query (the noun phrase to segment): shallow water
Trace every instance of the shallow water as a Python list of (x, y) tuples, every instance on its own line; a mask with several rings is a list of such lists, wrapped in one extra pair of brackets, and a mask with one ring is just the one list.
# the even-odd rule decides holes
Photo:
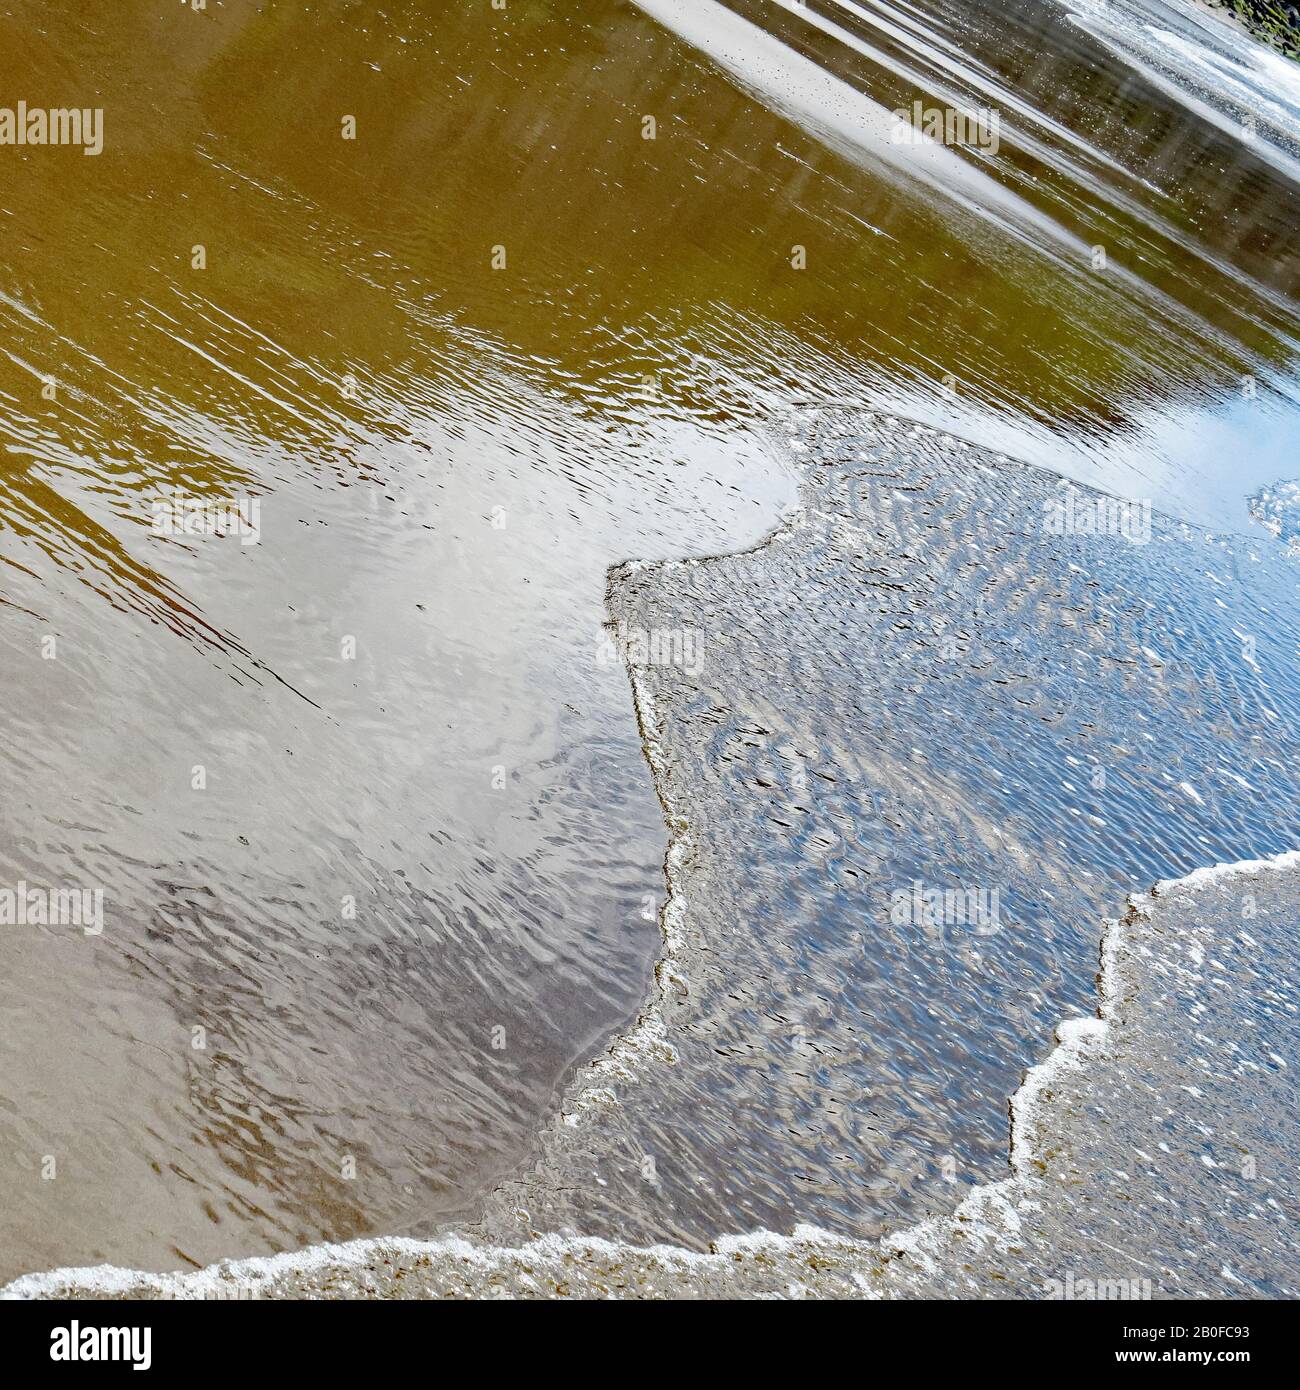
[[(1108, 600), (1163, 584), (1197, 650), (1177, 659), (1151, 630), (1173, 726), (1159, 729), (1161, 756), (1188, 757), (1203, 806), (1125, 800), (1109, 830), (1065, 821), (1083, 849), (1037, 866), (1073, 915), (1033, 940), (1020, 900), (1022, 956), (985, 954), (993, 985), (972, 998), (968, 1042), (922, 1003), (966, 965), (766, 944), (820, 1002), (886, 994), (899, 1015), (848, 1067), (891, 1068), (879, 1122), (840, 1115), (810, 1068), (789, 1106), (745, 1043), (733, 1049), (761, 1101), (742, 1121), (662, 1120), (701, 1160), (690, 1198), (609, 1197), (610, 1221), (690, 1238), (790, 1215), (867, 1226), (924, 1202), (922, 1165), (950, 1151), (969, 1182), (1000, 1158), (999, 1109), (1058, 1008), (1086, 994), (1095, 891), (1061, 879), (1083, 863), (1105, 884), (1285, 845), (1287, 743), (1247, 749), (1253, 672), (1217, 603), (1258, 620), (1260, 598), (1224, 558), (1259, 546), (1273, 613), (1291, 612), (1282, 552), (1246, 499), (1296, 475), (1297, 212), (1288, 104), (1270, 67), (1236, 80), (1232, 109), (1259, 108), (1252, 135), (1059, 5), (763, 4), (397, 4), (298, 11), (237, 0), (199, 12), (127, 2), (102, 15), (65, 0), (0, 17), (0, 104), (103, 106), (105, 150), (0, 147), (0, 634), (7, 672), (0, 777), (0, 883), (102, 888), (105, 930), (6, 926), (0, 934), (1, 1130), (10, 1168), (0, 1227), (1, 1272), (104, 1259), (162, 1269), (375, 1231), (422, 1232), (473, 1213), (498, 1178), (537, 1157), (538, 1136), (574, 1069), (637, 1015), (659, 950), (665, 832), (621, 665), (599, 640), (609, 564), (752, 546), (795, 500), (795, 456), (780, 425), (800, 398), (843, 398), (889, 408), (1240, 539), (1208, 545), (1223, 592), (1180, 563), (1120, 572)], [(854, 702), (864, 715), (834, 735), (843, 762), (885, 748), (899, 785), (921, 791), (904, 736), (936, 764), (935, 719), (892, 649), (866, 677), (839, 663), (793, 716), (835, 729)], [(1005, 748), (980, 748), (898, 854), (994, 861), (1004, 810), (987, 783)], [(889, 111), (954, 96), (1001, 111), (1000, 149), (920, 151), (888, 145)], [(767, 581), (709, 615), (706, 672), (721, 680), (717, 731), (742, 729), (759, 686), (714, 658), (774, 615)], [(261, 540), (151, 534), (151, 503), (173, 492), (261, 502)], [(787, 898), (824, 925), (820, 850), (792, 833), (758, 920)], [(1030, 783), (1045, 797), (1016, 830), (1033, 858), (1069, 811), (1043, 790), (1058, 747), (1036, 724)], [(1050, 587), (1032, 636), (1076, 582), (1048, 566), (994, 590), (1002, 627)], [(834, 607), (800, 613), (767, 675), (811, 676), (795, 639), (840, 616)], [(1052, 649), (1051, 679), (1027, 680), (1045, 704), (1101, 700)], [(1290, 700), (1294, 655), (1274, 617), (1258, 632), (1278, 701)], [(961, 690), (942, 737), (982, 737), (979, 683)], [(1116, 671), (1106, 719), (1127, 726), (1151, 692)], [(882, 824), (855, 789), (838, 812), (856, 839)], [(835, 557), (817, 601), (840, 604), (854, 551)], [(1257, 798), (1204, 779), (1212, 761), (1263, 785)], [(790, 986), (778, 973), (736, 1011), (734, 1028)], [(754, 854), (736, 823), (715, 824), (726, 849)], [(715, 914), (737, 887), (720, 868)], [(1107, 23), (1136, 35), (1129, 5)]]
[(1006, 1102), (1060, 1016), (1090, 1011), (1100, 919), (1118, 912), (1131, 886), (1300, 844), (1296, 565), (1278, 543), (1212, 536), (1157, 515), (1125, 534), (1058, 534), (1053, 520), (1083, 516), (1096, 495), (898, 418), (806, 409), (790, 421), (789, 444), (807, 461), (802, 511), (764, 546), (737, 556), (620, 569), (611, 577), (611, 618), (629, 636), (691, 632), (694, 663), (655, 660), (649, 641), (631, 655), (661, 791), (679, 837), (680, 940), (669, 940), (670, 973), (654, 1055), (631, 1058), (637, 1081), (617, 1078), (572, 1132), (559, 1128), (542, 1169), (494, 1197), (542, 1230), (618, 1231), (625, 1239), (705, 1245), (720, 1231), (788, 1230), (801, 1219), (846, 1236), (875, 1237), (955, 1204), (962, 1187), (989, 1181), (1006, 1161)]
[(703, 1252), (667, 1244), (641, 1245), (589, 1236), (543, 1234), (521, 1245), (486, 1245), (452, 1235), (429, 1241), (382, 1237), (221, 1264), (198, 1272), (156, 1275), (110, 1267), (29, 1274), (0, 1292), (6, 1298), (550, 1298), (999, 1298), (1092, 1301), (1296, 1296), (1297, 1241), (1290, 1215), (1297, 1203), (1295, 1069), (1297, 1021), (1293, 943), (1300, 902), (1300, 854), (1208, 867), (1130, 897), (1122, 916), (1105, 924), (1094, 1013), (1060, 1023), (1055, 1047), (1029, 1071), (1011, 1099), (1010, 1170), (999, 1180), (970, 1189), (955, 1210), (868, 1242), (800, 1223), (789, 1235), (760, 1231), (719, 1237)]

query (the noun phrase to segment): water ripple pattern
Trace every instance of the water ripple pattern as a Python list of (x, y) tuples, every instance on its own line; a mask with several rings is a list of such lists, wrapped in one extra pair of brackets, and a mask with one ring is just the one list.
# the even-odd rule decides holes
[(802, 1220), (848, 1235), (876, 1234), (952, 1204), (1004, 1162), (1007, 1098), (1054, 1019), (1087, 1006), (1098, 918), (1115, 914), (1129, 886), (1297, 843), (1296, 569), (1279, 544), (1210, 535), (1150, 513), (1139, 499), (1109, 499), (908, 421), (832, 409), (804, 412), (788, 439), (806, 465), (802, 510), (767, 543), (743, 555), (621, 568), (611, 577), (611, 626), (647, 654), (693, 631), (700, 661), (632, 661), (639, 704), (654, 713), (652, 764), (679, 838), (673, 905), (686, 939), (668, 941), (674, 986), (658, 991), (667, 1059), (629, 1066), (628, 1084), (579, 1089), (584, 1122), (554, 1129), (540, 1170), (498, 1194), (498, 1221), (700, 1245), (720, 1230), (785, 1229)]

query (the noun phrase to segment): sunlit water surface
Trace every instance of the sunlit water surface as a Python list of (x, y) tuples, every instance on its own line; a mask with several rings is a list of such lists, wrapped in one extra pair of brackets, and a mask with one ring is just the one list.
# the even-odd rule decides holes
[[(727, 946), (683, 1003), (693, 1039), (665, 1111), (653, 1078), (620, 1107), (643, 1128), (613, 1160), (593, 1145), (572, 1204), (538, 1193), (537, 1215), (680, 1239), (806, 1216), (862, 1230), (951, 1199), (933, 1175), (946, 1154), (971, 1183), (1005, 1155), (1004, 1099), (1060, 1009), (1086, 1000), (1099, 911), (1135, 879), (1294, 843), (1294, 565), (1247, 499), (1296, 477), (1297, 213), (1290, 88), (1266, 61), (1234, 67), (1228, 106), (1152, 68), (1146, 21), (1201, 44), (1184, 7), (1128, 5), (1100, 27), (1057, 4), (715, 3), (392, 3), (379, 7), (56, 3), (12, 5), (0, 19), (0, 104), (103, 106), (105, 150), (0, 147), (0, 631), (6, 675), (0, 768), (0, 883), (103, 888), (105, 930), (7, 925), (0, 934), (1, 1273), (100, 1260), (165, 1268), (373, 1231), (421, 1232), (473, 1215), (501, 1177), (531, 1164), (573, 1069), (627, 1029), (651, 988), (666, 832), (623, 669), (600, 642), (610, 564), (751, 547), (790, 512), (804, 471), (794, 403), (833, 399), (926, 421), (992, 450), (987, 474), (886, 427), (887, 466), (847, 533), (825, 525), (734, 569), (651, 572), (619, 601), (705, 632), (704, 684), (663, 690), (674, 780), (713, 848), (692, 907)], [(881, 926), (880, 895), (895, 879), (951, 873), (1005, 884), (1011, 929), (978, 943), (922, 943)], [(1002, 456), (1156, 505), (1158, 541), (1077, 556), (1033, 529), (1048, 478)], [(895, 146), (889, 112), (916, 102), (997, 107), (998, 150)], [(151, 503), (174, 492), (260, 502), (261, 540), (152, 534)], [(1113, 780), (1094, 796), (1069, 758), (1104, 760)], [(935, 614), (968, 643), (938, 666)]]

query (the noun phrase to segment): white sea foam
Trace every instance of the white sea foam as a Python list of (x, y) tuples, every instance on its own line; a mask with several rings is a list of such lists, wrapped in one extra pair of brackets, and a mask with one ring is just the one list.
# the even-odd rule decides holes
[[(650, 995), (632, 1026), (612, 1042), (605, 1052), (582, 1067), (562, 1109), (563, 1124), (575, 1126), (590, 1107), (617, 1103), (617, 1094), (610, 1089), (610, 1082), (635, 1082), (639, 1067), (651, 1059), (671, 1065), (677, 1061), (676, 1052), (668, 1037), (665, 1009), (674, 995), (685, 996), (689, 990), (686, 968), (686, 906), (683, 868), (694, 848), (688, 823), (663, 801), (669, 839), (665, 860), (667, 895), (659, 920), (663, 943)], [(667, 770), (654, 699), (638, 666), (627, 665), (645, 753), (658, 788), (663, 787)]]
[(1180, 879), (1162, 880), (1156, 886), (1155, 892), (1159, 895), (1166, 893), (1177, 887), (1195, 889), (1223, 878), (1254, 875), (1269, 870), (1300, 868), (1300, 851), (1292, 851), (1269, 858), (1246, 860), (1199, 868)]
[(1274, 483), (1261, 488), (1249, 498), (1249, 510), (1252, 517), (1279, 539), (1285, 541), (1294, 554), (1300, 547), (1300, 483), (1293, 480)]

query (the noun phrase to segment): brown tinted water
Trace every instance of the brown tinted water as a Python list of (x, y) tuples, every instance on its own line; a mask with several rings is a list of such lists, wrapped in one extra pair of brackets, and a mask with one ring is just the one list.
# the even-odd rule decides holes
[[(1263, 68), (1227, 110), (1206, 102), (1133, 10), (1183, 34), (1189, 21), (1153, 0), (1074, 23), (1060, 4), (859, 4), (536, 2), (162, 6), (11, 5), (0, 18), (0, 106), (103, 108), (104, 150), (0, 146), (0, 629), (6, 681), (0, 776), (0, 883), (103, 890), (103, 933), (29, 924), (0, 927), (0, 1134), (8, 1176), (0, 1209), (0, 1273), (103, 1260), (164, 1268), (373, 1231), (423, 1232), (476, 1211), (485, 1191), (528, 1157), (568, 1075), (635, 1014), (651, 979), (665, 837), (622, 670), (598, 642), (609, 564), (751, 545), (794, 498), (794, 480), (768, 425), (793, 400), (824, 396), (889, 407), (1205, 525), (1248, 531), (1247, 493), (1295, 474), (1299, 190), (1285, 81)], [(918, 150), (889, 143), (888, 111), (954, 98), (1000, 111), (999, 149)], [(261, 537), (155, 535), (151, 505), (173, 493), (259, 502)]]

